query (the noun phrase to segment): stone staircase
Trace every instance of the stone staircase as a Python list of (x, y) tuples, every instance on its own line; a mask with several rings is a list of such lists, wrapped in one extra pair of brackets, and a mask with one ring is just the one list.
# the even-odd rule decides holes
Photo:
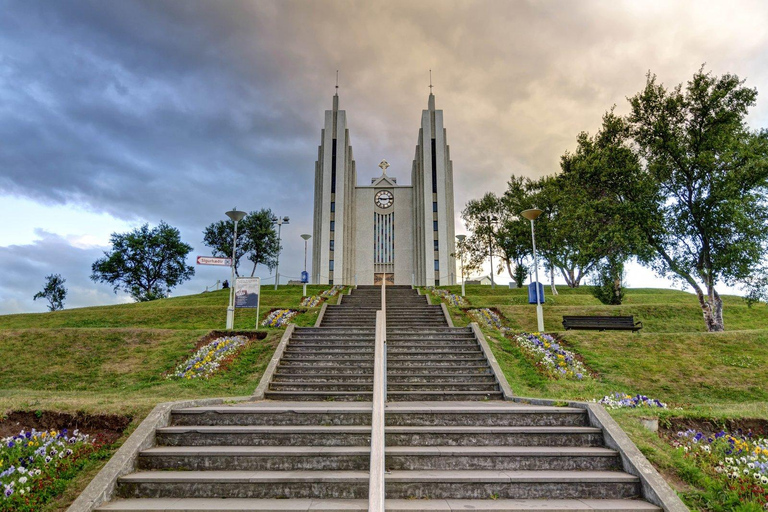
[[(471, 329), (449, 327), (440, 307), (431, 305), (408, 286), (387, 288), (388, 398), (385, 420), (386, 509), (396, 511), (436, 510), (441, 511), (468, 510), (564, 511), (577, 510), (625, 511), (658, 511), (662, 510), (640, 499), (640, 479), (623, 471), (619, 453), (606, 447), (601, 429), (590, 426), (585, 410), (579, 408), (530, 405), (503, 401), (496, 379)], [(380, 287), (358, 287), (338, 305), (328, 306), (320, 328), (295, 328), (271, 381), (266, 401), (227, 406), (190, 408), (173, 411), (169, 427), (156, 429), (156, 446), (140, 451), (136, 471), (118, 479), (115, 501), (100, 506), (98, 511), (192, 511), (367, 510), (371, 445), (371, 397), (376, 310), (380, 307)]]
[(381, 308), (381, 288), (372, 286), (355, 288), (350, 295), (342, 296), (342, 304), (327, 306), (319, 328), (295, 328), (267, 391), (265, 397), (272, 400), (299, 401), (340, 401), (371, 400), (373, 385), (373, 367), (376, 311)]
[(502, 394), (487, 360), (471, 328), (455, 328), (449, 326), (440, 305), (429, 305), (426, 297), (410, 287), (388, 286), (386, 293), (387, 319), (387, 379), (388, 401), (475, 400), (502, 399)]

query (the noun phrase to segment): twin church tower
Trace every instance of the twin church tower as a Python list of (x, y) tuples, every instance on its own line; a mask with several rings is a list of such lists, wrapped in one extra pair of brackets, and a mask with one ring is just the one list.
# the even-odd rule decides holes
[(333, 109), (325, 111), (325, 122), (315, 168), (312, 282), (318, 284), (389, 284), (427, 286), (447, 285), (456, 283), (453, 173), (443, 120), (443, 111), (435, 109), (435, 96), (430, 92), (427, 109), (422, 111), (421, 122), (411, 174), (411, 185), (398, 185), (396, 178), (387, 173), (388, 163), (384, 160), (379, 165), (382, 174), (368, 185), (358, 185), (356, 167), (353, 155), (345, 110), (339, 110), (338, 91), (333, 98)]

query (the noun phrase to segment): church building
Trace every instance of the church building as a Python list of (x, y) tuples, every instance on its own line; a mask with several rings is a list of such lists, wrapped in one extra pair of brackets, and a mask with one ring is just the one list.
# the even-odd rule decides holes
[(435, 110), (435, 96), (430, 92), (427, 109), (423, 110), (409, 185), (398, 184), (396, 178), (387, 172), (389, 165), (385, 160), (380, 163), (381, 175), (363, 186), (358, 183), (345, 110), (339, 110), (338, 91), (333, 98), (333, 109), (325, 111), (325, 122), (315, 168), (312, 282), (318, 284), (381, 284), (385, 279), (387, 284), (426, 286), (448, 285), (456, 283), (453, 173), (443, 120), (443, 110)]

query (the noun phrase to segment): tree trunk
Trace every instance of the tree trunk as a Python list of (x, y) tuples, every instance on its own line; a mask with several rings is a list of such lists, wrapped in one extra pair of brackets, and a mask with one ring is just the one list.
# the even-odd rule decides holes
[(505, 261), (509, 276), (510, 276), (510, 278), (514, 280), (514, 275), (511, 266), (510, 259), (506, 259), (503, 261)]
[(723, 305), (719, 294), (711, 287), (707, 289), (709, 293), (705, 296), (702, 290), (697, 289), (697, 295), (702, 311), (706, 327), (708, 332), (720, 332), (724, 331), (724, 325), (722, 313)]
[(557, 290), (555, 285), (554, 272), (553, 266), (550, 266), (550, 273), (549, 271), (550, 277), (550, 281), (551, 291), (553, 296), (557, 296), (558, 294)]

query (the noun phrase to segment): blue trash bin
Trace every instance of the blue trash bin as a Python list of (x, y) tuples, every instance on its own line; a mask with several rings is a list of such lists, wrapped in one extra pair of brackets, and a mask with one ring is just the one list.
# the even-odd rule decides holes
[(543, 284), (539, 282), (540, 283), (532, 283), (528, 285), (528, 296), (529, 304), (537, 304), (536, 285), (538, 285), (539, 289), (539, 295), (540, 303), (543, 304), (545, 303), (544, 288)]

